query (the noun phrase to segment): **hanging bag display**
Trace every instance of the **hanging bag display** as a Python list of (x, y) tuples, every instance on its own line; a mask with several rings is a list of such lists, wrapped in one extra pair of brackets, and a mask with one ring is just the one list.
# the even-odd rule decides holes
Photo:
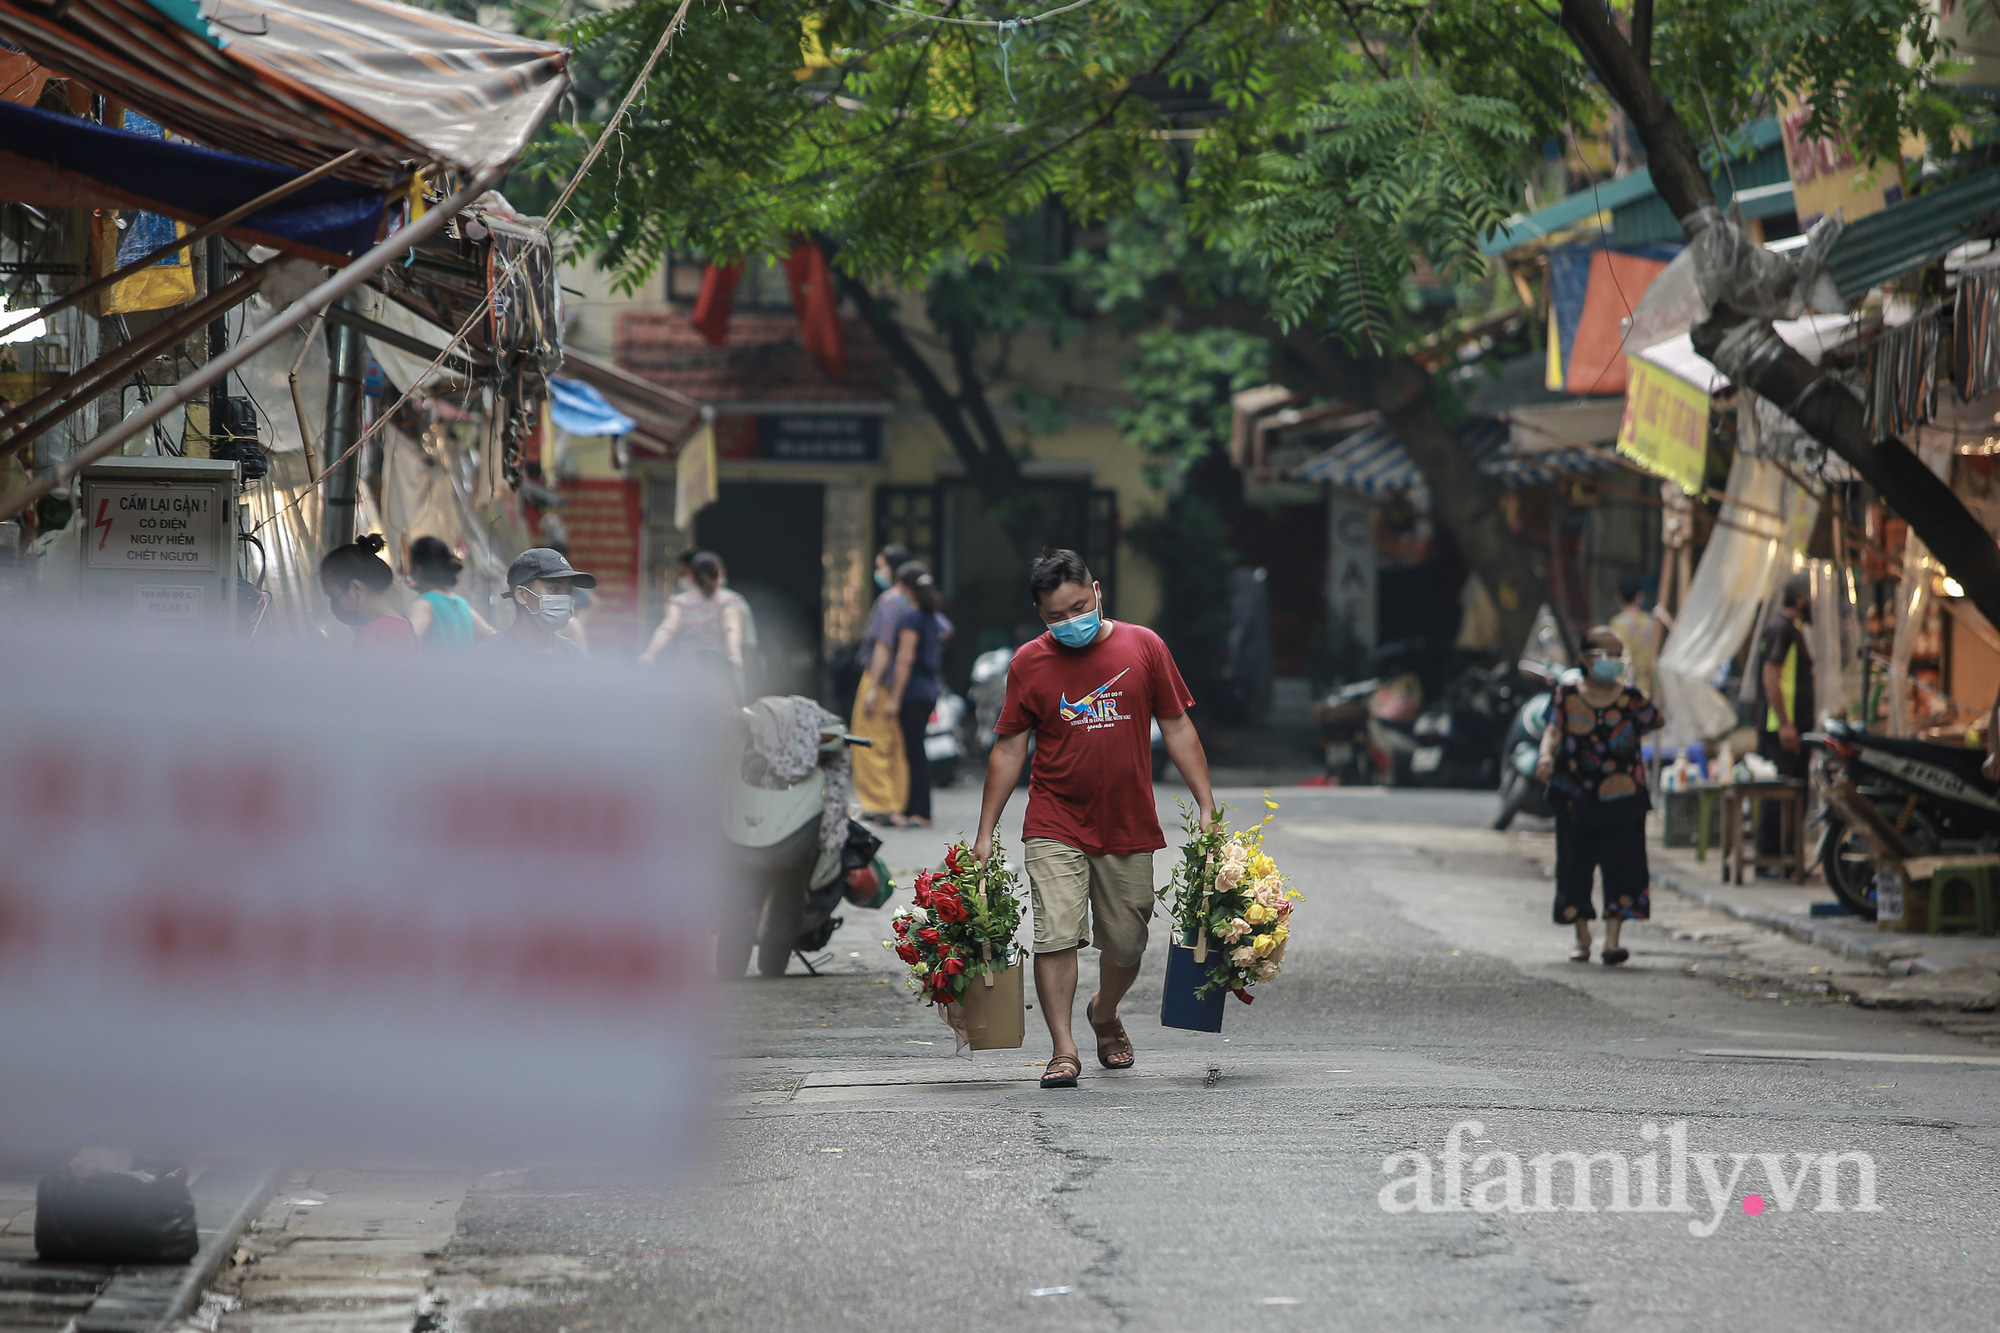
[[(956, 1007), (962, 1009), (962, 1033), (968, 1046), (973, 1050), (1018, 1049), (1025, 1043), (1024, 995), (1020, 949), (1010, 944), (1014, 960), (1004, 968), (992, 969), (992, 947), (990, 941), (982, 941), (982, 961), (989, 966), (978, 979), (967, 986)], [(986, 870), (982, 866), (975, 890), (988, 905)]]
[[(1195, 993), (1211, 980), (1208, 966), (1211, 947), (1204, 924), (1189, 938), (1178, 932), (1170, 942), (1161, 1011), (1161, 1026), (1204, 1032), (1219, 1032), (1222, 1028), (1226, 991), (1218, 984), (1204, 997)], [(1206, 914), (1206, 894), (1202, 913)]]

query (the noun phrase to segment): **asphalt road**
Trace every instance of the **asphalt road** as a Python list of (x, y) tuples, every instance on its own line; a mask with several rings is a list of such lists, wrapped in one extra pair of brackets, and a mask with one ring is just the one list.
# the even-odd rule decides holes
[[(903, 992), (882, 913), (849, 911), (824, 972), (733, 986), (727, 1095), (696, 1184), (673, 1191), (537, 1171), (486, 1179), (466, 1199), (452, 1251), (463, 1260), (576, 1255), (602, 1277), (552, 1301), (466, 1312), (471, 1330), (1114, 1328), (1994, 1328), (2000, 1321), (2000, 1156), (1995, 1153), (2000, 1065), (1986, 1048), (1880, 1012), (1717, 984), (1714, 948), (1650, 927), (1627, 933), (1634, 959), (1622, 969), (1567, 962), (1567, 932), (1550, 925), (1547, 834), (1488, 832), (1491, 798), (1476, 794), (1290, 790), (1267, 844), (1302, 892), (1284, 974), (1248, 1010), (1232, 1000), (1222, 1037), (1159, 1029), (1159, 948), (1125, 1008), (1139, 1063), (1123, 1074), (1088, 1066), (1078, 1091), (1042, 1092), (1033, 1084), (1048, 1047), (1031, 1012), (1028, 1048), (956, 1057), (947, 1030)], [(939, 854), (938, 835), (897, 834), (889, 852), (901, 874)], [(975, 792), (941, 793), (939, 833), (973, 821)], [(1465, 1121), (1456, 1204), (1444, 1184), (1448, 1135)], [(1538, 1154), (1602, 1154), (1579, 1201), (1570, 1164)], [(1421, 1154), (1434, 1179), (1416, 1211), (1418, 1165), (1399, 1153)], [(1860, 1186), (1863, 1165), (1873, 1169), (1874, 1211)], [(1224, 797), (1257, 810), (1257, 792)], [(1160, 789), (1170, 832), (1174, 790)]]

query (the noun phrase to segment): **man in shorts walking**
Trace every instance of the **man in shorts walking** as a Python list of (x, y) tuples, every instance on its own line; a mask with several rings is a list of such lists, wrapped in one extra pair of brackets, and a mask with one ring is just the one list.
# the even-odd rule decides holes
[(1041, 1081), (1043, 1088), (1074, 1087), (1082, 1068), (1071, 1029), (1080, 947), (1094, 943), (1101, 953), (1098, 991), (1085, 1006), (1103, 1068), (1130, 1069), (1135, 1056), (1116, 1007), (1138, 975), (1154, 905), (1153, 852), (1166, 846), (1154, 804), (1149, 723), (1158, 719), (1167, 751), (1195, 798), (1204, 831), (1212, 825), (1214, 807), (1205, 753), (1185, 710), (1193, 704), (1171, 655), (1160, 638), (1147, 627), (1103, 618), (1101, 592), (1080, 555), (1053, 549), (1034, 563), (1029, 577), (1029, 593), (1049, 631), (1016, 651), (1009, 668), (1006, 694), (989, 763), (974, 854), (982, 862), (991, 855), (995, 827), (1027, 761), (1029, 735), (1036, 745), (1023, 835), (1034, 917), (1035, 987), (1054, 1046)]

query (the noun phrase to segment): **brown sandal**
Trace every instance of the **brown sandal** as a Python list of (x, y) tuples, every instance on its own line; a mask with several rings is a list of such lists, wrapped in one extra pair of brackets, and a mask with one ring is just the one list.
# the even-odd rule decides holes
[(1135, 1062), (1134, 1049), (1121, 1020), (1115, 1016), (1102, 1025), (1094, 1017), (1095, 995), (1086, 1006), (1086, 1016), (1098, 1039), (1098, 1058), (1101, 1066), (1108, 1070), (1122, 1070), (1131, 1068)]
[(1040, 1086), (1044, 1089), (1076, 1088), (1081, 1070), (1080, 1059), (1070, 1055), (1054, 1055), (1046, 1062), (1045, 1071), (1040, 1080)]

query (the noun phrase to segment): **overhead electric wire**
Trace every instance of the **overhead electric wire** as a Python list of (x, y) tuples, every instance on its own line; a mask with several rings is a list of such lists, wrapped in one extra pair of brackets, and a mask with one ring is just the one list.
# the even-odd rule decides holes
[(888, 0), (870, 0), (874, 4), (906, 16), (929, 22), (961, 26), (1003, 29), (1016, 29), (1085, 7), (1094, 0), (1074, 0), (1070, 3), (1035, 15), (1014, 19), (969, 19), (928, 13)]

